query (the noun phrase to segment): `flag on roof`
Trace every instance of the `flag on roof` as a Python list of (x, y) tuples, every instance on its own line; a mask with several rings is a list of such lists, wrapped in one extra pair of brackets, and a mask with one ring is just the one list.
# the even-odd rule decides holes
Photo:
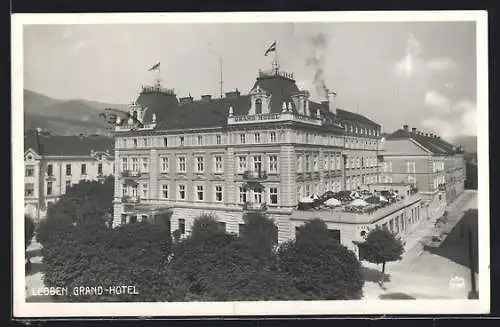
[(149, 70), (150, 71), (156, 70), (160, 68), (160, 62), (158, 62), (158, 63), (151, 67)]
[(276, 42), (275, 40), (267, 50), (266, 49), (265, 56), (269, 55), (268, 54), (268, 53), (276, 51)]

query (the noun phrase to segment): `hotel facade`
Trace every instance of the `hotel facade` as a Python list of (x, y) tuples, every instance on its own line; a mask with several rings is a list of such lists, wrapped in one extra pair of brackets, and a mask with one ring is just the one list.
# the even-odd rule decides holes
[[(140, 95), (130, 107), (130, 114), (141, 123), (139, 127), (130, 119), (119, 124), (115, 131), (115, 163), (116, 169), (113, 226), (140, 220), (152, 220), (165, 214), (170, 216), (171, 231), (177, 230), (184, 235), (188, 234), (195, 218), (203, 214), (213, 214), (227, 232), (238, 234), (244, 226), (243, 215), (247, 212), (256, 211), (269, 214), (278, 227), (278, 241), (282, 242), (295, 237), (295, 227), (310, 219), (306, 213), (296, 211), (300, 198), (331, 191), (365, 189), (379, 181), (381, 154), (381, 126), (361, 115), (337, 108), (335, 104), (336, 93), (328, 92), (328, 100), (319, 103), (310, 100), (308, 91), (297, 88), (293, 75), (273, 67), (272, 71), (260, 72), (248, 94), (243, 95), (237, 90), (226, 93), (224, 97), (216, 98), (206, 95), (197, 100), (190, 97), (178, 98), (173, 90), (164, 88), (158, 82), (153, 86), (142, 87)], [(330, 226), (339, 233), (339, 241), (354, 249), (351, 240), (359, 239), (358, 230), (411, 205), (407, 203), (381, 217), (372, 215), (369, 219), (356, 217)], [(348, 230), (338, 224), (349, 225)]]
[(38, 221), (46, 216), (48, 205), (58, 200), (66, 191), (71, 186), (83, 180), (103, 180), (107, 176), (114, 175), (114, 159), (113, 154), (114, 142), (112, 138), (100, 136), (59, 136), (38, 130), (27, 132), (24, 137), (24, 165), (25, 170), (24, 179), (24, 193), (25, 213)]

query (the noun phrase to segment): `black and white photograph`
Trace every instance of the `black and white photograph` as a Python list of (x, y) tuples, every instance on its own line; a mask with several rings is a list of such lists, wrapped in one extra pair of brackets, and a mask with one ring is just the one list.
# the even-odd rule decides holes
[(232, 316), (374, 314), (460, 314), (489, 313), (490, 298), (489, 245), (488, 72), (486, 11), (448, 12), (357, 12), (106, 14), (22, 14), (12, 16), (12, 128), (13, 162), (14, 317), (120, 316)]

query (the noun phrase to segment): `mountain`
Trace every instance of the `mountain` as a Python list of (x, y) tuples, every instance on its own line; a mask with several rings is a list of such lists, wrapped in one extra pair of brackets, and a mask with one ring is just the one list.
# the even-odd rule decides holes
[(110, 127), (100, 115), (105, 108), (113, 108), (126, 110), (127, 105), (118, 105), (86, 100), (64, 100), (54, 99), (38, 93), (28, 90), (24, 90), (24, 131), (39, 127), (57, 135), (96, 134), (109, 135), (111, 131)]

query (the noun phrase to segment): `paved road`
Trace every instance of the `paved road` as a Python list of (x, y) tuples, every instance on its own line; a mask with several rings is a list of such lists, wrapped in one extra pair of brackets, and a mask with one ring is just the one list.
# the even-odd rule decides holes
[(25, 281), (26, 285), (25, 290), (26, 302), (53, 302), (50, 296), (33, 296), (33, 290), (44, 286), (43, 279), (44, 264), (43, 263), (42, 256), (40, 255), (40, 251), (42, 247), (40, 243), (39, 244), (34, 237), (27, 249), (27, 256), (31, 257), (32, 267), (31, 271), (26, 274)]
[[(365, 298), (370, 299), (379, 298), (380, 294), (395, 293), (404, 293), (410, 298), (453, 298), (466, 299), (470, 289), (470, 276), (467, 238), (461, 237), (460, 225), (464, 222), (471, 226), (474, 233), (473, 244), (477, 244), (477, 211), (467, 211), (471, 209), (477, 209), (477, 194), (473, 192), (466, 192), (449, 207), (448, 230), (449, 234), (437, 249), (424, 246), (434, 233), (434, 229), (431, 225), (423, 226), (422, 231), (419, 235), (422, 239), (421, 243), (417, 244), (407, 253), (402, 261), (388, 264), (386, 268), (391, 280), (385, 284), (386, 290), (382, 290), (375, 282), (365, 282)], [(458, 285), (460, 287), (450, 287), (450, 279), (458, 276), (459, 282), (463, 280), (464, 284)]]

